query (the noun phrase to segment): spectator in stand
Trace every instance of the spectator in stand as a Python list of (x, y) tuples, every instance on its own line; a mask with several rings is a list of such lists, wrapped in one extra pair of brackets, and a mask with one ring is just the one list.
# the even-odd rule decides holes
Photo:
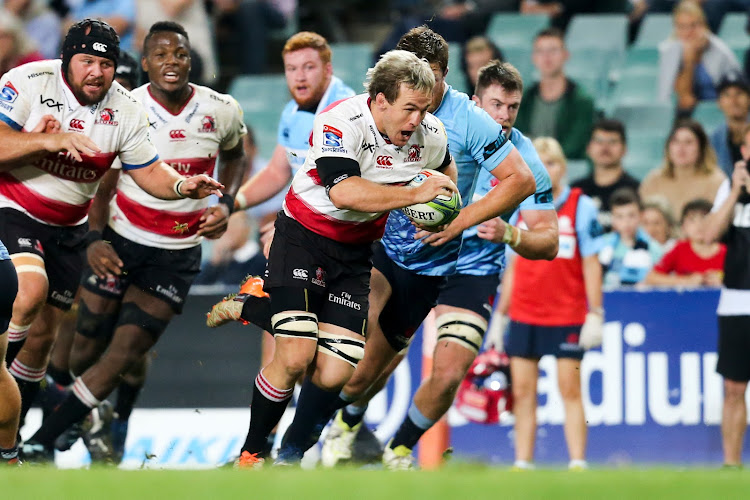
[(23, 26), (20, 20), (14, 16), (0, 16), (0, 73), (3, 74), (12, 69), (23, 64), (44, 59), (42, 55), (35, 47), (34, 43), (29, 39), (24, 31)]
[(595, 115), (594, 102), (584, 89), (566, 76), (563, 69), (570, 55), (565, 46), (563, 32), (555, 28), (547, 28), (538, 33), (533, 44), (532, 60), (540, 75), (540, 80), (526, 89), (523, 96), (524, 105), (519, 111), (516, 127), (527, 136), (532, 137), (548, 136), (556, 138), (563, 148), (565, 155), (568, 159), (583, 159), (590, 136)]
[(672, 210), (666, 198), (662, 196), (652, 196), (643, 202), (643, 208), (641, 214), (641, 225), (648, 235), (662, 246), (665, 251), (669, 251), (674, 246), (675, 220), (672, 215)]
[(629, 174), (624, 170), (622, 162), (627, 150), (625, 128), (622, 122), (612, 119), (602, 119), (595, 123), (587, 149), (588, 155), (592, 162), (593, 166), (590, 176), (572, 182), (572, 187), (579, 188), (588, 196), (592, 198), (598, 210), (598, 219), (605, 232), (609, 232), (611, 228), (611, 212), (609, 204), (609, 199), (615, 191), (621, 188), (629, 188), (637, 191), (639, 184), (639, 180)]
[(723, 78), (718, 87), (718, 105), (727, 120), (713, 131), (710, 138), (712, 146), (716, 152), (719, 166), (727, 176), (731, 176), (735, 162), (742, 160), (740, 149), (742, 142), (742, 134), (750, 116), (750, 86), (744, 76), (740, 73), (733, 73)]
[(42, 55), (42, 59), (53, 59), (59, 57), (62, 28), (59, 16), (47, 6), (47, 2), (40, 0), (3, 0), (2, 7), (4, 12), (0, 12), (1, 17), (12, 15), (20, 19), (24, 26), (26, 36), (34, 42)]
[(705, 15), (699, 3), (694, 0), (683, 0), (675, 8), (673, 12), (674, 35), (659, 45), (659, 73), (658, 94), (659, 100), (666, 103), (670, 102), (672, 92), (676, 93), (678, 117), (689, 116), (697, 103), (706, 100), (715, 100), (718, 96), (717, 87), (722, 78), (729, 74), (740, 72), (739, 62), (731, 49), (720, 39), (709, 31)]
[(473, 94), (476, 86), (479, 70), (493, 60), (498, 60), (502, 62), (505, 60), (502, 52), (490, 39), (485, 36), (476, 36), (467, 41), (463, 47), (463, 57), (461, 61), (463, 71), (466, 77), (466, 94)]
[(679, 240), (671, 250), (667, 252), (647, 276), (645, 283), (651, 285), (686, 286), (709, 286), (716, 287), (721, 286), (726, 252), (726, 246), (721, 243), (710, 241), (705, 241), (703, 235), (703, 226), (706, 217), (711, 211), (713, 204), (705, 199), (697, 199), (686, 204), (682, 212), (681, 223), (681, 230), (683, 238)]
[(115, 29), (120, 38), (120, 50), (131, 51), (133, 42), (136, 17), (136, 9), (135, 0), (62, 0), (68, 10), (66, 26), (83, 19), (88, 18), (98, 19), (104, 21)]
[(613, 231), (604, 235), (603, 247), (599, 254), (599, 259), (604, 269), (604, 286), (613, 287), (623, 285), (633, 285), (642, 281), (661, 257), (663, 252), (662, 247), (649, 236), (640, 226), (641, 203), (636, 192), (628, 188), (622, 188), (614, 193), (609, 201), (612, 208), (612, 225)]
[(627, 13), (631, 8), (629, 0), (521, 0), (520, 7), (520, 12), (526, 14), (545, 14), (549, 16), (552, 26), (565, 30), (573, 16), (580, 13)]
[(663, 195), (669, 202), (674, 217), (682, 212), (683, 207), (688, 201), (699, 198), (713, 199), (726, 176), (718, 167), (716, 156), (701, 125), (693, 120), (688, 119), (677, 122), (668, 136), (664, 151), (664, 160), (661, 168), (651, 171), (640, 185), (640, 197), (646, 199), (654, 195)]

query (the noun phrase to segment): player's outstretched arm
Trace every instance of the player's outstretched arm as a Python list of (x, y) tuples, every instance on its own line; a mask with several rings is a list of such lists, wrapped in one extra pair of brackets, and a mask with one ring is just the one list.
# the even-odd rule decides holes
[(277, 145), (270, 160), (267, 165), (239, 188), (235, 201), (235, 209), (243, 209), (255, 206), (266, 201), (274, 196), (287, 186), (292, 176), (292, 172), (291, 167), (287, 161), (285, 149), (281, 146)]
[(330, 187), (329, 196), (332, 202), (337, 208), (365, 212), (384, 212), (405, 207), (412, 204), (428, 202), (440, 195), (451, 196), (456, 188), (449, 177), (439, 176), (433, 176), (426, 179), (423, 183), (416, 187), (385, 185), (375, 183), (357, 176), (350, 176)]
[(559, 237), (557, 215), (555, 210), (521, 210), (523, 220), (529, 229), (525, 230), (510, 225), (498, 217), (486, 221), (478, 226), (477, 233), (479, 237), (496, 243), (505, 243), (511, 246), (516, 253), (528, 259), (535, 260), (543, 259), (548, 260), (554, 259), (558, 253)]
[(212, 194), (221, 195), (220, 190), (225, 186), (204, 174), (191, 177), (183, 177), (170, 166), (162, 161), (156, 161), (146, 167), (128, 170), (127, 173), (131, 176), (138, 186), (151, 195), (157, 198), (168, 200), (186, 198), (204, 198)]
[[(726, 182), (720, 187), (718, 192), (714, 201), (714, 209), (705, 218), (702, 225), (704, 242), (714, 242), (719, 240), (728, 229), (734, 213), (734, 207), (742, 192), (743, 186), (750, 193), (750, 175), (745, 161), (738, 161), (735, 165), (731, 180), (731, 183), (728, 187)], [(720, 204), (717, 207), (717, 200)]]
[(16, 131), (4, 122), (0, 122), (0, 171), (8, 171), (23, 165), (41, 154), (67, 152), (77, 161), (82, 161), (82, 155), (90, 155), (101, 151), (91, 139), (84, 135), (76, 133), (55, 133), (49, 129), (49, 120), (43, 121), (45, 125), (43, 130), (39, 130), (39, 125), (28, 133)]

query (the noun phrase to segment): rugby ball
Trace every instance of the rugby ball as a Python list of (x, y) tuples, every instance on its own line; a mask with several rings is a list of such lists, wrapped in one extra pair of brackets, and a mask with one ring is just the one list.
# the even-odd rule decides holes
[[(411, 220), (419, 225), (428, 227), (444, 225), (449, 223), (456, 218), (462, 207), (461, 197), (457, 189), (452, 196), (443, 195), (439, 195), (431, 201), (424, 203), (419, 203), (407, 206), (401, 209), (404, 214)], [(424, 169), (417, 174), (408, 184), (410, 186), (418, 186), (431, 176), (446, 176), (442, 173), (431, 169)]]

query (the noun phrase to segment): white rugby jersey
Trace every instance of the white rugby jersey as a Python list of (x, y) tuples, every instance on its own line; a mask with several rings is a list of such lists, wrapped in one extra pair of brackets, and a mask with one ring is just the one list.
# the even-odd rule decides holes
[(362, 178), (381, 184), (406, 184), (424, 168), (441, 168), (447, 155), (447, 137), (442, 124), (436, 117), (427, 113), (422, 123), (414, 132), (405, 146), (397, 147), (385, 139), (377, 129), (369, 107), (369, 95), (362, 94), (335, 103), (315, 118), (311, 139), (311, 147), (308, 151), (304, 165), (295, 175), (283, 205), (285, 213), (313, 232), (343, 243), (360, 244), (375, 241), (382, 236), (388, 213), (368, 213), (336, 208), (329, 198), (326, 189), (317, 173), (316, 160), (322, 157), (337, 157), (353, 159), (359, 164)]
[(0, 119), (14, 129), (27, 132), (35, 129), (43, 115), (51, 114), (59, 121), (63, 132), (81, 133), (91, 138), (102, 151), (92, 156), (83, 156), (83, 162), (77, 162), (67, 153), (51, 153), (24, 166), (0, 174), (0, 207), (12, 207), (43, 223), (59, 226), (74, 226), (85, 222), (90, 204), (96, 192), (100, 179), (113, 164), (114, 159), (119, 156), (124, 171), (148, 166), (158, 159), (156, 150), (149, 140), (147, 117), (141, 106), (125, 89), (115, 82), (102, 101), (92, 106), (81, 105), (61, 75), (61, 60), (46, 60), (26, 64), (10, 70), (0, 80)]
[[(217, 155), (223, 150), (234, 148), (246, 132), (241, 109), (236, 101), (231, 96), (219, 93), (207, 87), (192, 85), (192, 95), (180, 111), (174, 115), (159, 104), (150, 93), (150, 83), (132, 90), (132, 96), (142, 103), (148, 116), (151, 139), (163, 160), (185, 176), (204, 174), (213, 176)], [(169, 249), (184, 249), (200, 244), (202, 237), (197, 235), (199, 220), (209, 204), (208, 198), (200, 199), (163, 200), (153, 197), (140, 188), (129, 175), (121, 175), (117, 187), (117, 192), (110, 205), (110, 227), (123, 236), (144, 245)]]

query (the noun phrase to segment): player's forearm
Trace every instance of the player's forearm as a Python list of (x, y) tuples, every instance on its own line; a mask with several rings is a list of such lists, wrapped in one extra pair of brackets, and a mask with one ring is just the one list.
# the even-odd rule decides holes
[(682, 276), (674, 274), (668, 274), (659, 272), (652, 270), (646, 277), (643, 284), (659, 286), (686, 286), (695, 285), (691, 276)]
[(332, 202), (337, 208), (370, 213), (384, 212), (405, 207), (416, 202), (416, 189), (405, 186), (382, 185), (369, 181), (357, 176), (352, 176), (338, 183), (330, 189), (329, 196)]
[(115, 194), (118, 180), (119, 180), (120, 170), (111, 169), (104, 175), (98, 188), (89, 211), (89, 229), (92, 231), (102, 231), (108, 223), (110, 211), (109, 206), (111, 200)]
[(24, 133), (15, 131), (5, 126), (0, 135), (0, 171), (8, 171), (23, 165), (31, 161), (48, 153), (48, 142), (49, 137), (42, 133)]
[(258, 205), (273, 197), (285, 188), (291, 179), (291, 172), (289, 168), (285, 170), (277, 168), (272, 168), (269, 164), (239, 188), (237, 198), (237, 208), (246, 208)]
[(154, 197), (166, 200), (174, 200), (184, 198), (176, 192), (177, 182), (186, 179), (171, 167), (164, 162), (159, 160), (146, 167), (127, 171), (139, 187)]
[(741, 191), (741, 187), (733, 186), (730, 194), (721, 206), (715, 211), (708, 214), (702, 222), (702, 226), (704, 234), (704, 240), (707, 242), (716, 242), (722, 237), (727, 230), (734, 214), (734, 207), (739, 197)]
[(598, 259), (598, 254), (593, 255), (582, 258), (582, 269), (586, 296), (589, 310), (597, 310), (603, 308), (603, 299), (602, 286), (603, 272), (602, 267)]
[(246, 158), (240, 142), (240, 151), (231, 150), (220, 154), (219, 176), (219, 180), (225, 187), (223, 191), (235, 198), (241, 185), (244, 174), (244, 170), (246, 165)]
[(553, 226), (549, 225), (537, 226), (524, 231), (516, 226), (515, 230), (520, 231), (519, 243), (512, 249), (517, 253), (523, 257), (533, 260), (552, 260), (557, 256), (559, 243), (559, 234), (556, 224)]

